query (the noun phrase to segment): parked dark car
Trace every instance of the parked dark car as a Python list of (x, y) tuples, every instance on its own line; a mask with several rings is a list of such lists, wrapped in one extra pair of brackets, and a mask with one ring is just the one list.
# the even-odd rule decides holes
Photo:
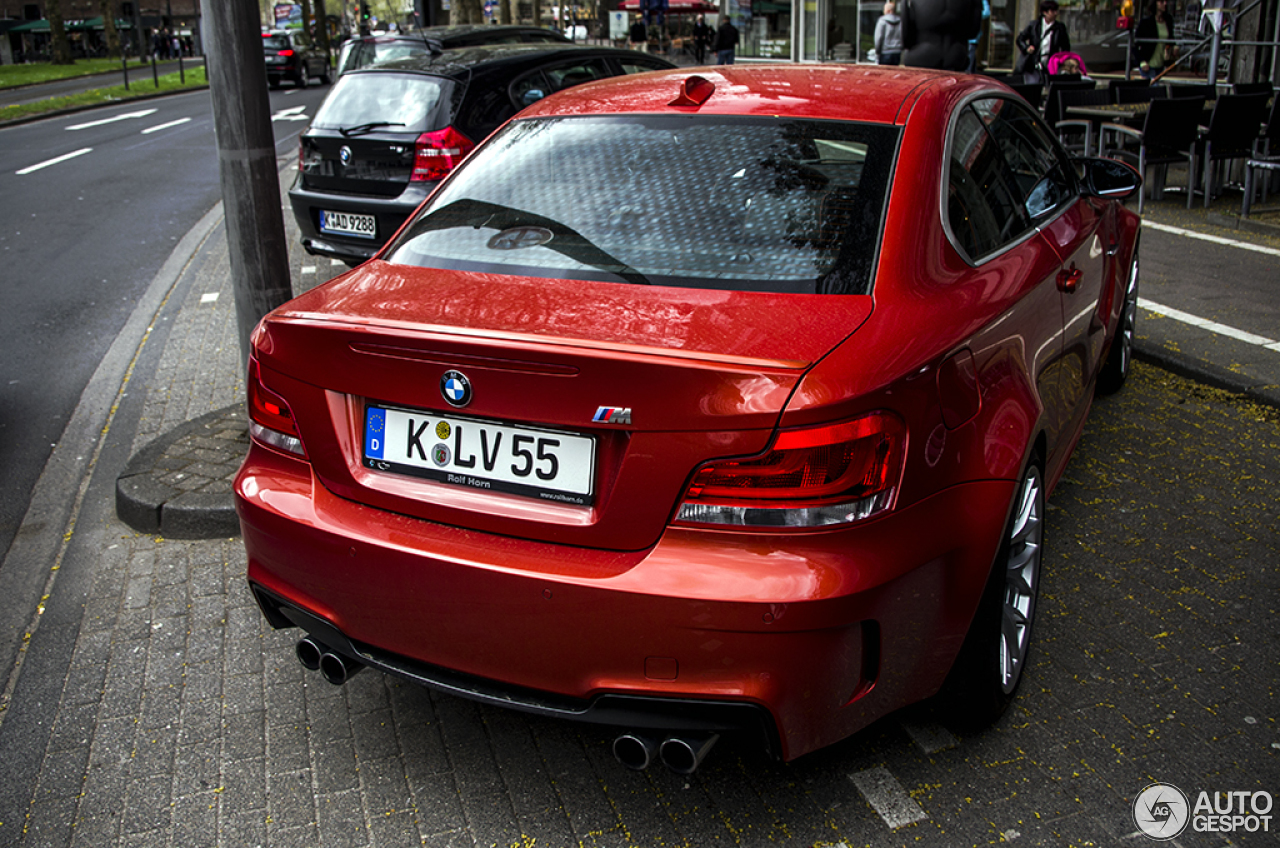
[(571, 43), (569, 39), (555, 31), (539, 27), (514, 25), (458, 25), (430, 27), (411, 33), (369, 36), (347, 40), (341, 47), (337, 65), (339, 74), (376, 63), (437, 52), (441, 50), (492, 44), (548, 43), (556, 44)]
[(335, 257), (355, 265), (374, 255), (443, 177), (479, 142), (524, 107), (552, 93), (592, 80), (675, 67), (665, 60), (631, 50), (567, 45), (501, 45), (458, 49), (370, 66), (342, 75), (300, 141), (299, 172), (289, 194), (305, 248), (311, 253)]
[(328, 84), (331, 80), (331, 66), (329, 57), (322, 51), (303, 44), (297, 33), (274, 31), (262, 33), (267, 76), (270, 87), (277, 89), (286, 78), (301, 88), (309, 85), (312, 78), (319, 78), (322, 84)]

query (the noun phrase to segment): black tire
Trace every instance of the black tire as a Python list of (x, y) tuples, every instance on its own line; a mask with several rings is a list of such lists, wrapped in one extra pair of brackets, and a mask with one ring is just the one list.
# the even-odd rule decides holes
[(331, 84), (332, 78), (331, 67), (328, 61), (326, 60), (319, 79), (321, 84), (326, 86)]
[(967, 730), (981, 729), (995, 722), (1008, 708), (1024, 675), (1029, 653), (1042, 565), (1045, 516), (1045, 480), (1038, 460), (1033, 459), (1021, 477), (997, 557), (962, 648), (937, 700), (945, 721)]
[(302, 88), (308, 87), (310, 83), (310, 76), (305, 60), (300, 66), (295, 80), (297, 87)]
[(1124, 298), (1115, 334), (1108, 357), (1098, 374), (1097, 383), (1097, 391), (1102, 394), (1110, 394), (1119, 391), (1123, 386), (1131, 368), (1132, 354), (1136, 324), (1139, 283), (1139, 258), (1138, 245), (1135, 245)]

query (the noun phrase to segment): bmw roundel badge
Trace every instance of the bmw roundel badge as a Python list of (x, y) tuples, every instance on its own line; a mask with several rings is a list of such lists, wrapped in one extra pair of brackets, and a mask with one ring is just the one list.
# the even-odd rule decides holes
[(472, 388), (468, 379), (461, 373), (455, 370), (451, 370), (444, 373), (441, 378), (440, 387), (443, 398), (452, 406), (460, 408), (468, 405), (472, 398)]
[(346, 166), (350, 164), (353, 154), (352, 148), (344, 144), (339, 151), (339, 158), (343, 166)]

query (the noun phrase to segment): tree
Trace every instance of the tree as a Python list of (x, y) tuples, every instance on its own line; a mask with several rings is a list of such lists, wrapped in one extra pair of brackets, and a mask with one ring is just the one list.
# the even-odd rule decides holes
[(310, 26), (310, 22), (312, 18), (312, 7), (311, 0), (301, 0), (302, 16), (302, 22), (301, 39), (304, 44), (311, 45), (312, 41)]
[(112, 58), (121, 56), (121, 45), (119, 32), (116, 26), (116, 20), (111, 0), (99, 0), (99, 9), (103, 20), (104, 34), (108, 56)]
[(53, 65), (68, 65), (75, 64), (71, 54), (69, 41), (64, 23), (62, 0), (49, 0), (46, 4), (46, 13), (50, 27), (51, 49), (51, 60)]

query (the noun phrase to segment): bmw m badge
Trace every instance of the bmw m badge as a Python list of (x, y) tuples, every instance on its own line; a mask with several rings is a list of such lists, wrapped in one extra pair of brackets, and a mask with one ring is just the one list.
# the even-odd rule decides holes
[(467, 406), (472, 400), (472, 388), (468, 378), (458, 371), (451, 370), (444, 373), (440, 382), (441, 393), (446, 402), (452, 406), (459, 408)]
[(618, 424), (624, 424), (628, 425), (632, 423), (632, 412), (631, 408), (625, 408), (600, 406), (591, 420), (595, 423)]

